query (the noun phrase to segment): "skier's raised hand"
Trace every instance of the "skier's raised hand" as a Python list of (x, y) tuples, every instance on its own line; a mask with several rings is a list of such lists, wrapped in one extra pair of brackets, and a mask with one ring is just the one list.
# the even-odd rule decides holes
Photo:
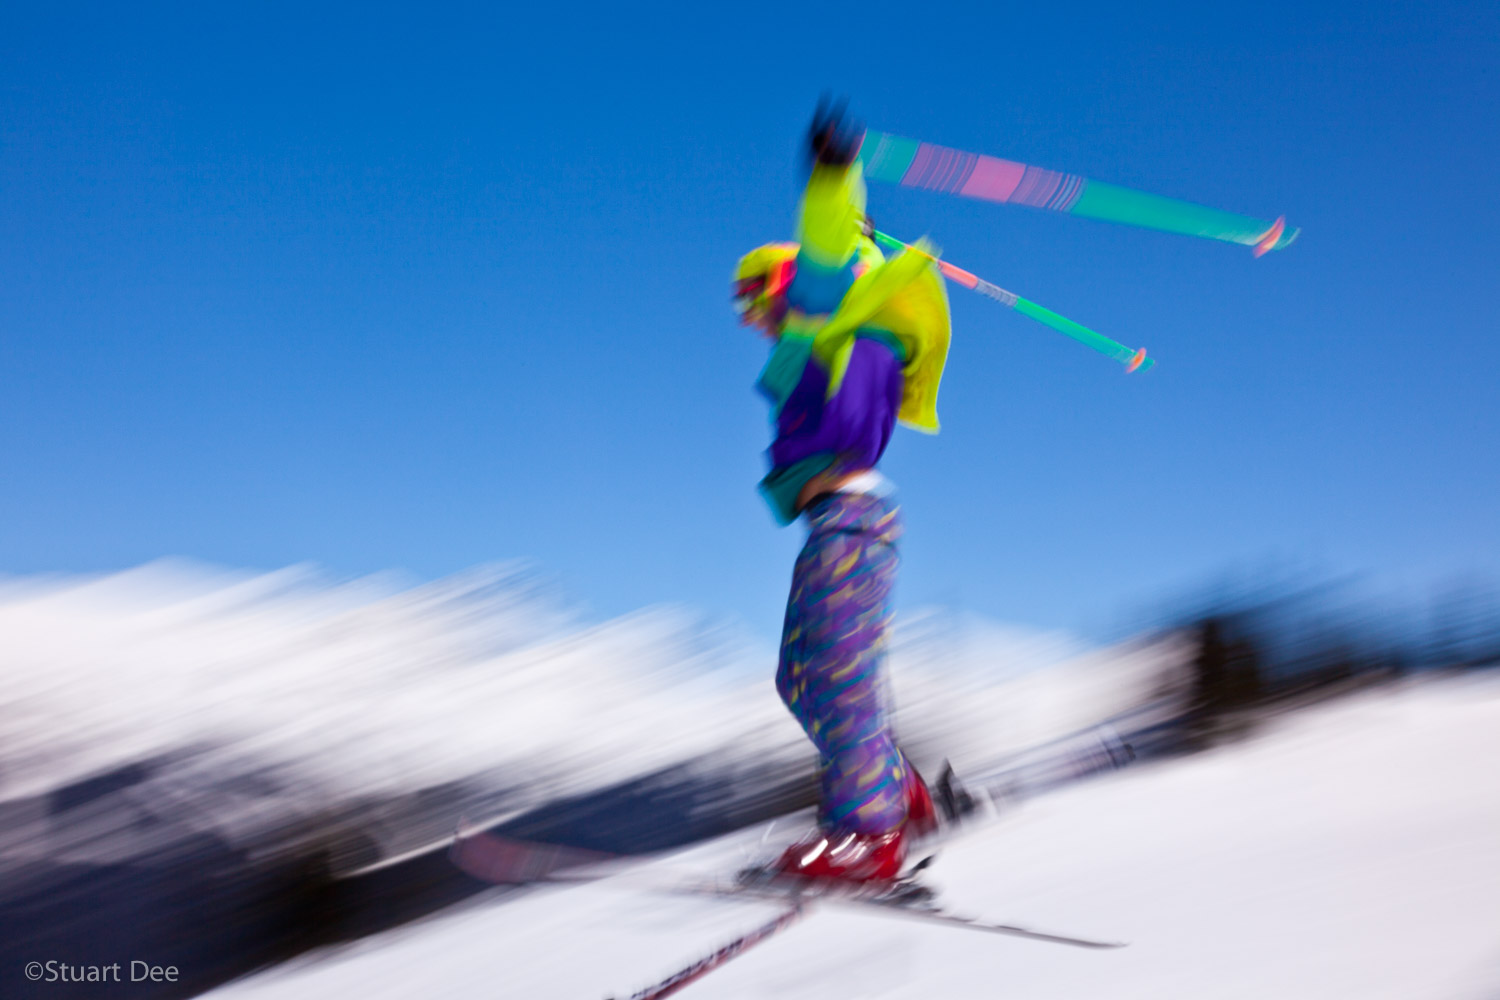
[(845, 166), (853, 162), (864, 138), (864, 124), (847, 116), (847, 100), (831, 101), (826, 95), (819, 102), (809, 129), (809, 144), (814, 163), (839, 166)]

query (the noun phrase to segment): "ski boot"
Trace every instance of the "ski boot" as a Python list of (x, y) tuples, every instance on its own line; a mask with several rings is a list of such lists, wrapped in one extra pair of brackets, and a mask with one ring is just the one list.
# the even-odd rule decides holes
[(906, 856), (905, 831), (899, 829), (881, 834), (868, 834), (821, 830), (786, 849), (766, 872), (775, 881), (794, 879), (817, 883), (867, 886), (893, 882), (899, 875)]
[(821, 830), (787, 848), (779, 858), (765, 870), (766, 877), (779, 881), (795, 879), (829, 885), (858, 886), (864, 892), (889, 890), (903, 881), (902, 874), (910, 842), (928, 837), (939, 828), (939, 815), (928, 788), (918, 772), (908, 765), (905, 793), (907, 815), (901, 826), (891, 831), (873, 834)]

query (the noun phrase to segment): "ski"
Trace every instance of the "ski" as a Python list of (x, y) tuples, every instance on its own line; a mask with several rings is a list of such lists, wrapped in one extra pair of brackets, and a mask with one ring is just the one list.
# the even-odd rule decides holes
[(1016, 924), (995, 921), (954, 911), (938, 901), (934, 889), (908, 877), (892, 886), (870, 891), (765, 877), (761, 872), (742, 873), (738, 882), (727, 884), (709, 882), (678, 885), (676, 891), (715, 896), (722, 898), (764, 901), (788, 901), (794, 905), (825, 904), (848, 907), (882, 915), (894, 916), (946, 926), (1096, 950), (1125, 948), (1128, 942), (1110, 941), (1059, 933)]
[(983, 932), (1017, 937), (1089, 949), (1104, 950), (1126, 947), (1128, 942), (1107, 941), (1051, 932), (1014, 924), (996, 922), (951, 911), (942, 905), (931, 902), (909, 902), (880, 898), (867, 898), (856, 895), (847, 897), (833, 897), (832, 902), (870, 909), (890, 915)]
[(630, 995), (628, 1000), (658, 1000), (675, 993), (758, 944), (781, 932), (803, 917), (807, 911), (806, 905), (798, 902), (769, 922), (728, 943), (714, 952), (692, 963), (658, 983)]
[[(782, 903), (785, 907), (775, 918), (693, 962), (654, 985), (630, 994), (627, 1000), (657, 1000), (668, 997), (792, 925), (823, 903), (946, 926), (1088, 949), (1124, 948), (1124, 942), (1096, 940), (958, 913), (937, 902), (935, 892), (915, 877), (934, 862), (937, 848), (974, 831), (1004, 812), (1003, 806), (1057, 785), (1124, 766), (1134, 759), (1132, 748), (1106, 727), (1089, 731), (1033, 750), (965, 786), (947, 764), (931, 789), (942, 820), (938, 831), (921, 842), (923, 857), (894, 885), (869, 892), (780, 880), (755, 867), (741, 872), (734, 882), (674, 881), (645, 887), (659, 891), (713, 895), (722, 898)], [(454, 864), (472, 876), (494, 884), (523, 885), (587, 882), (617, 874), (654, 856), (633, 857), (502, 837), (461, 819), (449, 853)]]

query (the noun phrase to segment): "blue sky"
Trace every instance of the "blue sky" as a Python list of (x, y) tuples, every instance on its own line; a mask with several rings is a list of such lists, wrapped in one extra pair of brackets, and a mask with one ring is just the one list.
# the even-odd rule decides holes
[(766, 350), (727, 310), (727, 273), (740, 252), (791, 233), (802, 132), (820, 91), (844, 92), (870, 126), (1302, 225), (1300, 243), (1257, 261), (1241, 248), (890, 187), (871, 187), (871, 212), (886, 231), (935, 237), (954, 262), (1160, 359), (1141, 377), (963, 289), (952, 289), (955, 336), (935, 440), (902, 431), (884, 465), (902, 489), (908, 526), (902, 605), (947, 604), (1016, 623), (1094, 631), (1115, 629), (1158, 596), (1229, 568), (1286, 563), (1420, 587), (1460, 574), (1500, 575), (1500, 329), (1496, 329), (1500, 12), (1494, 5), (931, 6), (751, 6), (663, 12), (581, 5), (516, 14), (497, 5), (423, 10), (374, 5), (0, 10), (0, 573), (117, 569), (168, 555), (252, 568), (313, 561), (340, 575), (396, 568), (432, 578), (483, 562), (530, 557), (601, 615), (682, 600), (774, 636), (800, 531), (776, 529), (754, 492), (768, 438), (764, 406), (750, 389)]

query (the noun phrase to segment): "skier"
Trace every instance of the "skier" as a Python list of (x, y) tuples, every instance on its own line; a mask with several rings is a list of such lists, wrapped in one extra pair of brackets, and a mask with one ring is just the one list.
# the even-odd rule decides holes
[(775, 438), (769, 452), (771, 470), (759, 487), (781, 525), (805, 516), (810, 533), (794, 567), (776, 678), (778, 693), (819, 751), (821, 797), (818, 831), (787, 849), (770, 870), (776, 876), (875, 884), (897, 879), (911, 838), (934, 830), (937, 819), (927, 787), (893, 740), (886, 712), (883, 666), (901, 523), (891, 484), (875, 469), (897, 422), (931, 434), (937, 432), (936, 397), (947, 353), (950, 325), (945, 287), (931, 246), (922, 242), (886, 261), (871, 239), (859, 152), (864, 130), (821, 104), (808, 132), (813, 164), (801, 206), (798, 242), (764, 245), (739, 260), (732, 297), (743, 323), (759, 327), (775, 343), (757, 384), (772, 406)]

